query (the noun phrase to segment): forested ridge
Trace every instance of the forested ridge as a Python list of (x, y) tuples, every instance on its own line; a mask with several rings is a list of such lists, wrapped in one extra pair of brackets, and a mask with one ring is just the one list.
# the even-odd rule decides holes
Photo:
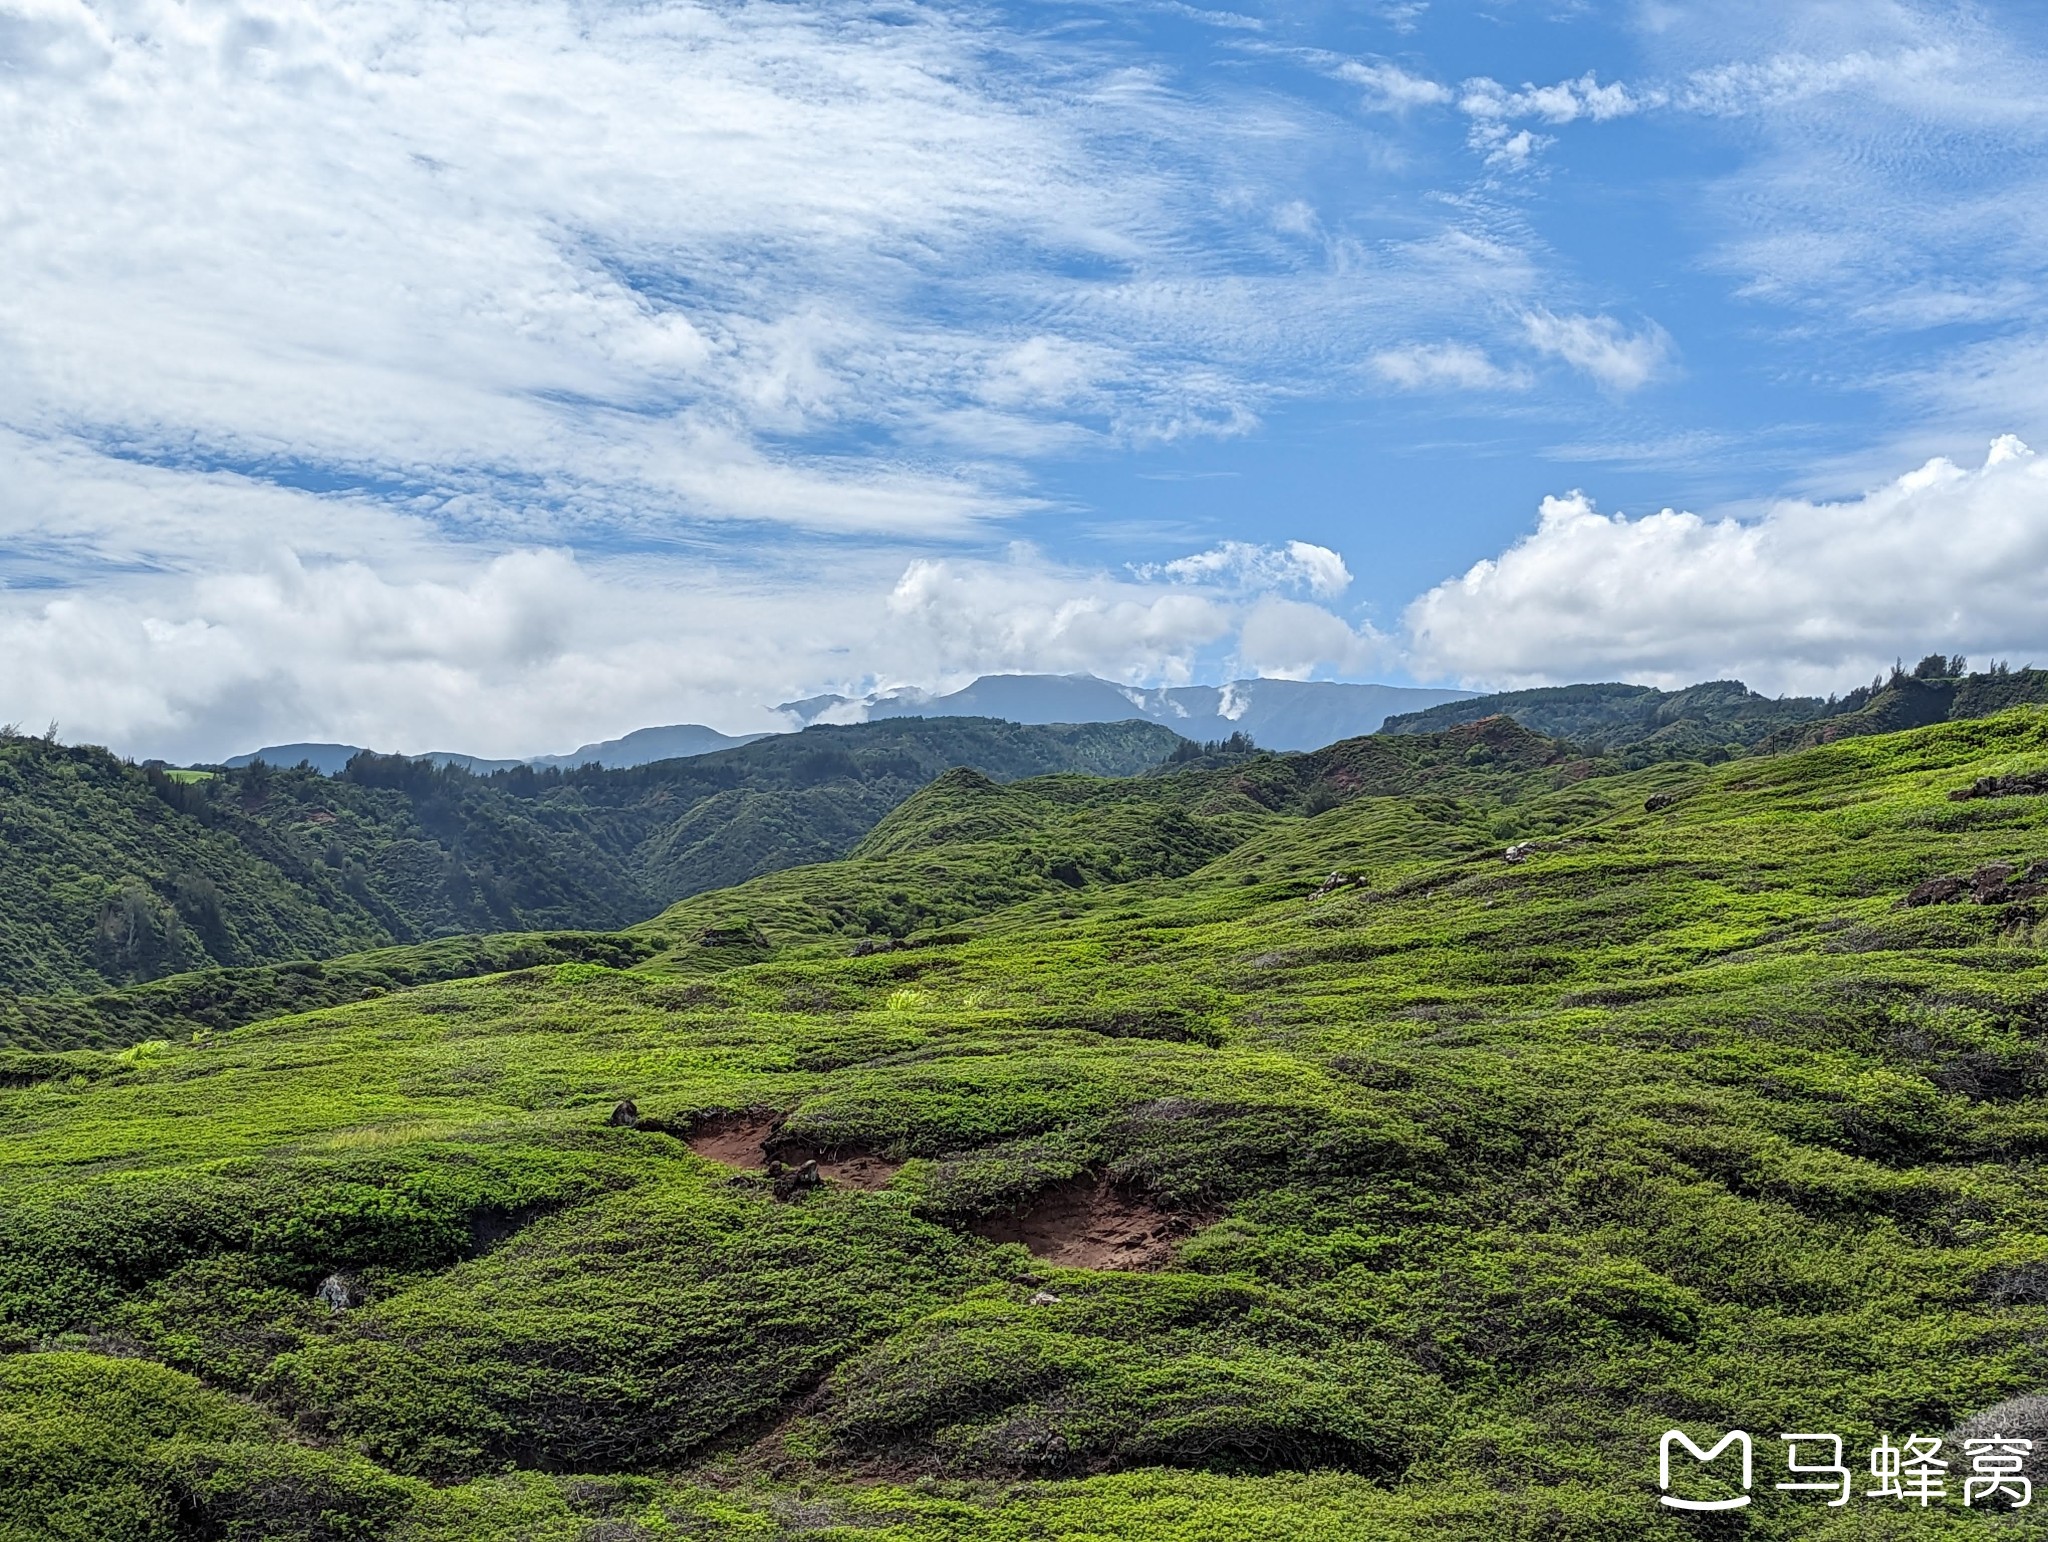
[(128, 765), (103, 750), (14, 734), (0, 743), (0, 989), (26, 995), (103, 989), (216, 966), (242, 967), (457, 935), (536, 930), (608, 931), (645, 919), (675, 899), (774, 869), (843, 855), (895, 804), (951, 766), (971, 766), (1000, 781), (1061, 770), (1126, 776), (1159, 762), (1181, 741), (1167, 729), (1142, 723), (1023, 726), (979, 718), (815, 728), (698, 757), (627, 769), (516, 770), (483, 777), (396, 756), (359, 755), (340, 776), (262, 764), (205, 776)]

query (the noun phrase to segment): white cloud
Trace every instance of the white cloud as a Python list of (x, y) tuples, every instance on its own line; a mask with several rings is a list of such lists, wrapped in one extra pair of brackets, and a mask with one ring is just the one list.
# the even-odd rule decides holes
[(1237, 671), (1267, 678), (1306, 679), (1322, 669), (1355, 676), (1373, 669), (1389, 657), (1386, 641), (1369, 626), (1355, 629), (1326, 608), (1267, 594), (1256, 601), (1243, 622), (1237, 640)]
[(1420, 106), (1442, 105), (1452, 101), (1453, 94), (1449, 88), (1436, 81), (1409, 73), (1396, 65), (1384, 62), (1346, 61), (1336, 68), (1338, 77), (1366, 89), (1365, 104), (1370, 110), (1397, 112)]
[(1825, 58), (1799, 53), (1779, 53), (1760, 60), (1744, 60), (1691, 71), (1671, 100), (1683, 110), (1721, 116), (1738, 116), (1795, 105), (1824, 95), (1875, 87), (1890, 93), (1919, 88), (1932, 79), (1950, 76), (1964, 62), (1952, 44), (1908, 48), (1884, 54), (1861, 49)]
[(1482, 349), (1466, 343), (1444, 342), (1432, 344), (1413, 344), (1375, 352), (1368, 361), (1376, 374), (1391, 384), (1409, 390), (1446, 389), (1489, 390), (1519, 390), (1530, 384), (1526, 374), (1501, 368)]
[[(870, 639), (879, 630), (886, 579), (851, 594), (832, 586), (752, 583), (700, 572), (693, 582), (651, 581), (626, 567), (579, 563), (564, 550), (520, 549), (493, 557), (441, 551), (433, 573), (385, 574), (360, 561), (301, 563), (289, 557), (194, 579), (151, 579), (78, 591), (0, 593), (0, 650), (10, 661), (0, 716), (36, 723), (58, 718), (66, 738), (177, 759), (214, 758), (276, 740), (333, 739), (413, 752), (450, 748), (492, 755), (557, 750), (647, 723), (706, 718), (737, 729), (775, 726), (762, 705), (827, 667), (831, 646), (847, 637)], [(764, 612), (783, 615), (780, 627), (762, 626)]]
[[(2033, 433), (2044, 426), (2033, 388), (1985, 413), (1963, 404), (1989, 330), (2038, 357), (2048, 339), (2040, 320), (2048, 287), (2047, 109), (2040, 88), (2044, 62), (2038, 31), (2020, 19), (2024, 8), (1889, 3), (1865, 5), (1733, 5), (1676, 7), (1645, 58), (1660, 69), (1674, 110), (1743, 121), (1736, 131), (1711, 130), (1742, 150), (1738, 162), (1696, 189), (1696, 219), (1709, 236), (1702, 263), (1735, 279), (1741, 297), (1788, 309), (1781, 334), (1796, 347), (1823, 328), (1831, 346), (1829, 378), (1888, 394), (1903, 407), (1904, 426), (1869, 451), (1885, 457), (2018, 425)], [(1885, 352), (1910, 348), (1909, 369)]]
[[(1178, 93), (1164, 74), (962, 8), (908, 7), (883, 17), (850, 0), (596, 8), (555, 0), (422, 9), (393, 0), (7, 0), (0, 10), (0, 198), (0, 428), (182, 466), (372, 482), (420, 515), (549, 541), (723, 519), (916, 536), (953, 535), (1018, 512), (1019, 461), (1088, 444), (1135, 446), (1241, 432), (1338, 349), (1361, 353), (1517, 278), (1438, 263), (1427, 241), (1377, 248), (1333, 238), (1281, 271), (1265, 260), (1273, 218), (1329, 124), (1271, 94)], [(1445, 89), (1385, 65), (1370, 77), (1388, 100), (1434, 100)], [(1281, 194), (1225, 214), (1216, 194), (1243, 186)]]
[(1634, 519), (1601, 515), (1582, 493), (1545, 499), (1536, 531), (1502, 554), (1419, 596), (1403, 617), (1411, 659), (1419, 672), (1503, 686), (1618, 677), (1668, 686), (1732, 675), (1766, 691), (1838, 689), (1895, 660), (1931, 650), (2048, 661), (2048, 611), (2041, 603), (2041, 574), (2048, 569), (2048, 464), (2008, 437), (1972, 472), (1939, 459), (1857, 500), (1831, 503), (1785, 502), (1755, 521), (1713, 520), (1670, 510)]
[(1634, 91), (1619, 83), (1600, 84), (1592, 71), (1578, 78), (1545, 86), (1527, 85), (1513, 91), (1489, 77), (1467, 79), (1455, 94), (1457, 106), (1471, 121), (1466, 138), (1469, 146), (1483, 156), (1486, 165), (1497, 170), (1518, 171), (1528, 167), (1536, 155), (1556, 141), (1553, 136), (1541, 135), (1526, 127), (1515, 127), (1517, 120), (1534, 119), (1553, 126), (1585, 119), (1600, 123), (1663, 105), (1665, 95), (1658, 91)]
[(1004, 563), (922, 558), (912, 561), (888, 597), (899, 656), (913, 672), (894, 675), (896, 680), (928, 684), (935, 674), (954, 683), (989, 672), (1088, 672), (1123, 681), (1187, 682), (1197, 653), (1230, 633), (1235, 619), (1230, 606), (1214, 595), (1125, 582), (1061, 569), (1023, 550)]
[(1522, 317), (1528, 342), (1539, 351), (1560, 358), (1609, 389), (1625, 393), (1639, 388), (1664, 373), (1670, 362), (1671, 342), (1667, 333), (1653, 321), (1632, 332), (1610, 316), (1558, 315), (1539, 307)]
[(1211, 549), (1158, 564), (1141, 565), (1132, 570), (1140, 579), (1163, 577), (1179, 583), (1216, 586), (1233, 591), (1297, 589), (1328, 600), (1343, 592), (1353, 580), (1340, 555), (1328, 548), (1294, 539), (1281, 548), (1232, 540)]
[(1487, 120), (1504, 120), (1533, 117), (1550, 124), (1565, 124), (1583, 117), (1598, 122), (1634, 114), (1662, 102), (1661, 93), (1639, 94), (1619, 83), (1600, 84), (1591, 71), (1579, 78), (1546, 86), (1526, 85), (1514, 92), (1489, 77), (1478, 77), (1465, 82), (1458, 93), (1458, 107), (1470, 117)]
[[(116, 462), (57, 476), (15, 445), (23, 489), (47, 517), (0, 528), (0, 546), (59, 539), (72, 515), (74, 546), (49, 562), (57, 570), (93, 569), (92, 584), (0, 587), (0, 720), (62, 722), (65, 738), (180, 760), (216, 758), (266, 742), (329, 738), (415, 753), (444, 748), (496, 756), (561, 750), (651, 723), (701, 720), (732, 731), (783, 726), (765, 704), (829, 690), (858, 694), (878, 684), (952, 688), (985, 671), (1083, 670), (1121, 681), (1183, 683), (1240, 657), (1273, 674), (1343, 664), (1365, 656), (1343, 621), (1308, 600), (1334, 598), (1351, 580), (1339, 554), (1304, 541), (1269, 547), (1232, 543), (1123, 578), (1053, 560), (1020, 545), (1001, 560), (899, 554), (838, 543), (777, 548), (722, 562), (662, 550), (606, 557), (522, 544), (499, 549), (448, 541), (429, 524), (217, 472), (201, 480)], [(138, 543), (161, 555), (184, 533), (194, 541), (182, 562), (135, 560)], [(229, 511), (209, 541), (203, 514)]]

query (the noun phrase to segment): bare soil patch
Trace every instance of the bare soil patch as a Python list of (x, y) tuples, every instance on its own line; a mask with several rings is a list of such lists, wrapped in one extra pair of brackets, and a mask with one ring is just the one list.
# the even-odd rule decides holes
[(781, 1118), (771, 1115), (734, 1115), (713, 1119), (696, 1126), (685, 1139), (689, 1149), (699, 1157), (728, 1166), (752, 1170), (764, 1169), (768, 1160), (764, 1146), (779, 1127)]
[(1118, 1192), (1105, 1181), (1084, 1179), (1054, 1186), (1017, 1214), (982, 1219), (972, 1227), (976, 1234), (994, 1242), (1021, 1243), (1036, 1257), (1063, 1267), (1105, 1270), (1143, 1270), (1161, 1267), (1170, 1261), (1175, 1242), (1195, 1228), (1191, 1218), (1169, 1214), (1144, 1200)]
[(694, 1129), (685, 1141), (694, 1154), (723, 1165), (754, 1171), (765, 1170), (772, 1161), (793, 1169), (815, 1160), (820, 1180), (843, 1187), (872, 1191), (882, 1189), (904, 1165), (859, 1148), (821, 1149), (801, 1141), (779, 1138), (782, 1115), (732, 1115), (705, 1122)]
[(819, 1158), (819, 1174), (825, 1181), (845, 1187), (871, 1191), (885, 1187), (903, 1165), (868, 1153), (847, 1153), (835, 1158)]

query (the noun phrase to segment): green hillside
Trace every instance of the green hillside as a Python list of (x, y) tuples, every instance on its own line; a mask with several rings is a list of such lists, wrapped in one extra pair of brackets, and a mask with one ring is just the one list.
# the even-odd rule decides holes
[[(632, 934), (661, 949), (632, 968), (545, 963), (120, 1051), (0, 1056), (0, 1538), (828, 1539), (832, 1542), (1296, 1542), (2032, 1536), (2027, 1518), (1959, 1504), (1960, 1463), (1933, 1509), (1784, 1492), (1780, 1430), (1839, 1431), (1856, 1463), (1879, 1435), (1949, 1435), (1981, 1413), (2048, 1444), (2048, 958), (2048, 710), (2027, 708), (1783, 754), (1619, 771), (1501, 722), (1104, 783), (944, 778), (878, 825), (852, 857), (687, 900)], [(1738, 1514), (1684, 1516), (1656, 1504), (1657, 1438), (1757, 1432), (1755, 1503)]]
[(1621, 683), (1583, 684), (1496, 693), (1389, 718), (1379, 732), (1396, 735), (1437, 732), (1490, 715), (1507, 715), (1535, 731), (1577, 744), (1633, 767), (1674, 760), (1717, 761), (1752, 752), (1775, 753), (1850, 737), (1899, 731), (1936, 722), (1980, 718), (2016, 705), (2048, 703), (2048, 670), (1993, 668), (1966, 674), (1964, 659), (1930, 655), (1909, 671), (1902, 667), (1839, 698), (1765, 698), (1737, 681), (1708, 682), (1672, 692)]
[(1500, 801), (1586, 775), (1596, 766), (1503, 719), (1436, 736), (1348, 741), (1305, 756), (1182, 753), (1144, 778), (1049, 777), (1004, 784), (964, 767), (945, 773), (889, 813), (843, 862), (774, 873), (679, 904), (625, 934), (523, 933), (448, 938), (317, 961), (199, 970), (109, 991), (0, 999), (0, 1044), (29, 1048), (117, 1047), (143, 1039), (240, 1026), (273, 1015), (359, 999), (408, 985), (553, 962), (624, 962), (666, 951), (672, 968), (718, 970), (796, 943), (900, 945), (914, 933), (966, 923), (1034, 897), (1058, 898), (1086, 888), (1190, 872), (1277, 821), (1325, 809), (1361, 795), (1423, 790)]
[(1182, 740), (1147, 723), (1028, 727), (982, 719), (912, 720), (806, 730), (691, 759), (622, 770), (515, 771), (484, 778), (397, 757), (360, 756), (341, 777), (260, 765), (203, 778), (129, 766), (101, 750), (12, 735), (0, 748), (0, 992), (89, 992), (216, 966), (244, 967), (466, 934), (534, 930), (610, 930), (647, 918), (675, 899), (786, 866), (842, 856), (892, 807), (948, 767), (971, 766), (1000, 781), (1061, 771), (1125, 777), (1160, 762)]

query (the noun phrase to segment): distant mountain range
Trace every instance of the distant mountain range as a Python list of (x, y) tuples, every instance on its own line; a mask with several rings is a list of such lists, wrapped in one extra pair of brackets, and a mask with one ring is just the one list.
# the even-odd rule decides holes
[[(1471, 692), (1362, 683), (1257, 679), (1220, 685), (1138, 689), (1086, 675), (985, 675), (961, 690), (937, 695), (910, 687), (860, 698), (827, 694), (781, 704), (775, 710), (792, 716), (798, 726), (909, 717), (990, 717), (1027, 725), (1152, 721), (1199, 742), (1246, 733), (1263, 749), (1307, 750), (1376, 731), (1389, 716), (1420, 711), (1469, 698)], [(519, 766), (569, 769), (591, 763), (617, 769), (707, 754), (771, 735), (727, 735), (700, 724), (648, 727), (564, 754), (502, 760), (442, 750), (412, 757), (485, 775)], [(309, 742), (267, 746), (224, 761), (233, 770), (260, 759), (277, 768), (307, 763), (328, 776), (338, 774), (363, 746)]]
[(909, 688), (861, 698), (827, 695), (779, 704), (802, 723), (904, 717), (989, 716), (1027, 724), (1102, 722), (1136, 718), (1161, 723), (1193, 741), (1222, 740), (1237, 732), (1248, 734), (1262, 749), (1309, 750), (1376, 731), (1390, 715), (1416, 712), (1471, 697), (1471, 692), (1362, 683), (1268, 679), (1240, 680), (1221, 685), (1145, 689), (1123, 686), (1088, 675), (1017, 674), (983, 676), (959, 691), (936, 695)]
[[(769, 736), (764, 734), (726, 735), (703, 725), (685, 724), (638, 729), (620, 738), (588, 744), (566, 754), (537, 756), (526, 759), (493, 759), (442, 750), (411, 758), (429, 760), (439, 769), (453, 764), (480, 776), (525, 765), (537, 769), (571, 769), (593, 763), (609, 769), (629, 768), (671, 759), (688, 758), (738, 746)], [(365, 747), (334, 743), (297, 743), (265, 747), (226, 760), (227, 768), (240, 769), (260, 759), (275, 767), (293, 767), (306, 762), (327, 776), (339, 774), (354, 756), (365, 752)]]

